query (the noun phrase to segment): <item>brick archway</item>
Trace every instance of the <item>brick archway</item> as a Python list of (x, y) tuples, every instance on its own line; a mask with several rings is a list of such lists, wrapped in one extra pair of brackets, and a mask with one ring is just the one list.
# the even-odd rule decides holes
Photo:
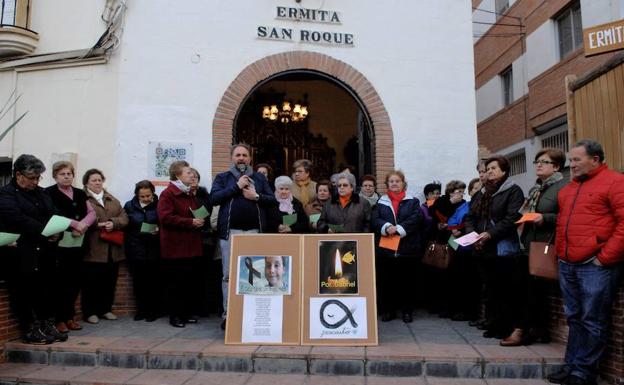
[(213, 122), (212, 131), (212, 170), (213, 176), (227, 169), (230, 164), (229, 148), (233, 140), (233, 128), (237, 112), (248, 95), (257, 84), (270, 77), (285, 71), (301, 69), (314, 70), (331, 76), (335, 78), (353, 91), (361, 101), (371, 121), (374, 138), (376, 176), (380, 184), (384, 180), (386, 173), (394, 169), (394, 151), (392, 129), (390, 119), (383, 103), (375, 89), (365, 76), (348, 64), (324, 54), (306, 51), (291, 51), (268, 56), (253, 63), (244, 68), (226, 90), (217, 108)]

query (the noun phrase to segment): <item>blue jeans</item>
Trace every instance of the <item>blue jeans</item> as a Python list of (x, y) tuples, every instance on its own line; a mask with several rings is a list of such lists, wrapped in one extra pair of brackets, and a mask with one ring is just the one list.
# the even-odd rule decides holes
[(219, 239), (219, 245), (221, 250), (222, 262), (222, 279), (223, 311), (222, 318), (225, 319), (227, 315), (228, 291), (230, 271), (230, 255), (231, 249), (232, 235), (239, 234), (256, 234), (260, 232), (256, 229), (248, 230), (230, 229), (228, 239)]
[(595, 380), (598, 373), (598, 363), (606, 348), (607, 344), (612, 305), (616, 291), (621, 266), (598, 266), (592, 262), (584, 264), (570, 264), (559, 261), (560, 271), (559, 275), (565, 313), (569, 329), (568, 340), (565, 357), (565, 362), (571, 374), (589, 381)]

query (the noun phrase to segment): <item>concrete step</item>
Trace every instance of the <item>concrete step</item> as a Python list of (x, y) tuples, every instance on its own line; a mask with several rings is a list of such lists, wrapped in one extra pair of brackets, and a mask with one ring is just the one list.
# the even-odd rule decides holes
[(564, 346), (560, 344), (539, 344), (509, 348), (499, 346), (497, 340), (481, 338), (480, 332), (464, 323), (423, 317), (408, 325), (398, 321), (380, 324), (380, 345), (372, 347), (274, 346), (227, 346), (223, 344), (223, 332), (218, 329), (219, 319), (203, 320), (182, 330), (170, 327), (164, 320), (152, 324), (134, 322), (127, 318), (112, 322), (102, 322), (98, 325), (85, 325), (85, 330), (71, 334), (67, 342), (41, 346), (12, 342), (6, 344), (5, 353), (7, 362), (44, 365), (75, 370), (107, 369), (111, 368), (144, 370), (149, 369), (187, 371), (196, 372), (274, 374), (349, 376), (484, 379), (504, 378), (517, 379), (542, 379), (562, 364)]
[(417, 377), (388, 379), (383, 377), (359, 376), (319, 376), (288, 374), (235, 373), (194, 371), (190, 370), (165, 370), (131, 369), (104, 367), (70, 367), (50, 365), (6, 363), (0, 365), (0, 384), (6, 385), (10, 384), (99, 385), (203, 385), (207, 384), (236, 385), (331, 385), (339, 384), (344, 385), (419, 385), (546, 385), (547, 381), (535, 379), (451, 379), (422, 376)]

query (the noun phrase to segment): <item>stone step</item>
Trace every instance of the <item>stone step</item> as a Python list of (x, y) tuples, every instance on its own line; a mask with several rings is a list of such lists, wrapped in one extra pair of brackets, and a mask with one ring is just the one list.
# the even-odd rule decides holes
[(390, 377), (410, 377), (482, 379), (504, 378), (523, 379), (542, 379), (551, 372), (559, 368), (563, 361), (564, 345), (556, 343), (514, 347), (500, 347), (497, 340), (482, 338), (481, 332), (463, 323), (420, 316), (411, 325), (397, 321), (381, 323), (379, 328), (380, 346), (362, 347), (283, 346), (224, 346), (218, 319), (202, 319), (199, 324), (180, 329), (170, 327), (164, 318), (154, 323), (134, 322), (128, 317), (86, 326), (81, 332), (71, 332), (67, 342), (41, 346), (29, 345), (16, 341), (5, 344), (5, 359), (12, 363), (34, 364), (81, 369), (101, 368), (177, 370), (181, 371), (313, 375)]
[(337, 384), (346, 385), (385, 385), (389, 383), (393, 385), (541, 385), (547, 384), (545, 380), (531, 379), (453, 379), (422, 376), (416, 377), (387, 379), (383, 377), (359, 376), (316, 376), (293, 374), (233, 373), (184, 370), (159, 370), (103, 367), (71, 367), (51, 365), (6, 363), (0, 365), (0, 384), (7, 385), (11, 384), (98, 385), (202, 385), (209, 384), (232, 385), (333, 385)]

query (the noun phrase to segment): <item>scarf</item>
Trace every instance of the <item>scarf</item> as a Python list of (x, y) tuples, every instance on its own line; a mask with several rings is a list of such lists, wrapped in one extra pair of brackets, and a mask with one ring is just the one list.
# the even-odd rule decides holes
[(483, 195), (479, 203), (478, 201), (479, 207), (478, 213), (479, 211), (481, 218), (490, 218), (490, 206), (494, 195), (508, 178), (506, 173), (505, 176), (496, 182), (487, 180), (482, 190), (483, 191)]
[(281, 212), (285, 212), (289, 214), (292, 214), (294, 210), (293, 207), (292, 201), (293, 201), (292, 193), (290, 194), (288, 198), (280, 198), (277, 191), (275, 194), (276, 199), (279, 203), (279, 209)]
[(191, 187), (189, 186), (187, 186), (179, 180), (175, 180), (175, 181), (170, 182), (180, 190), (188, 195), (189, 193), (190, 195)]
[(533, 187), (529, 190), (527, 203), (525, 204), (525, 208), (526, 212), (535, 212), (538, 201), (541, 194), (552, 185), (558, 182), (563, 179), (563, 175), (559, 172), (556, 172), (545, 180), (538, 179)]
[(87, 190), (98, 203), (102, 206), (104, 206), (104, 202), (103, 200), (104, 194), (104, 190), (103, 190), (98, 194), (88, 189)]
[[(240, 171), (236, 166), (237, 165), (232, 165), (229, 170), (236, 178), (237, 180), (243, 175)], [(253, 168), (247, 165), (244, 174), (245, 175), (246, 175), (250, 177), (253, 175)]]
[(390, 198), (391, 203), (394, 210), (395, 216), (398, 216), (399, 203), (403, 200), (406, 194), (404, 190), (399, 193), (397, 193), (390, 191), (387, 192), (389, 198)]
[(371, 207), (372, 207), (376, 205), (378, 200), (379, 200), (379, 196), (375, 191), (371, 197), (368, 197), (361, 192), (359, 193), (360, 197), (368, 201)]
[(349, 193), (349, 194), (345, 196), (340, 196), (339, 194), (339, 201), (342, 208), (344, 208), (347, 206), (351, 199), (352, 195), (352, 193)]
[(302, 203), (305, 207), (309, 202), (309, 194), (308, 187), (311, 181), (310, 177), (307, 180), (303, 181), (296, 181), (297, 186), (299, 186), (300, 190), (300, 199)]

